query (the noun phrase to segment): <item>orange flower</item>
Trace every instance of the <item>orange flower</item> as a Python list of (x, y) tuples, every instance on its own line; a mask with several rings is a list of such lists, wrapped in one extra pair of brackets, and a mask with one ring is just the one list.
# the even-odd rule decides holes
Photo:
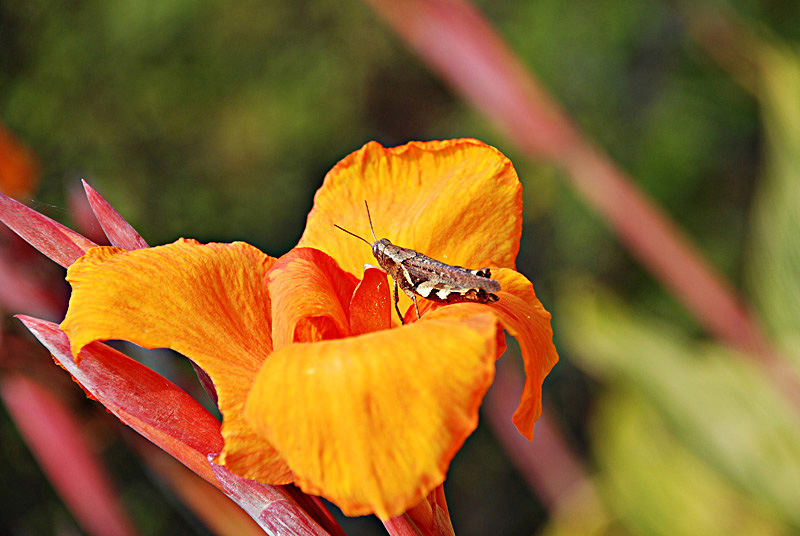
[(31, 195), (37, 184), (39, 176), (39, 165), (34, 155), (29, 148), (22, 144), (2, 122), (0, 122), (0, 191), (14, 198), (20, 198)]
[[(345, 158), (329, 173), (318, 193), (299, 246), (277, 260), (244, 243), (202, 245), (189, 239), (153, 248), (130, 251), (112, 247), (93, 248), (69, 268), (68, 279), (74, 289), (62, 328), (69, 337), (74, 355), (94, 340), (124, 339), (148, 348), (170, 348), (187, 356), (206, 372), (214, 383), (223, 420), (224, 448), (217, 461), (236, 474), (271, 484), (297, 483), (303, 490), (329, 498), (348, 515), (374, 513), (385, 520), (408, 510), (443, 482), (450, 461), (477, 424), (478, 409), (494, 375), (494, 360), (504, 352), (503, 329), (519, 340), (528, 379), (514, 421), (523, 435), (532, 439), (534, 422), (541, 413), (541, 382), (557, 360), (548, 314), (535, 297), (531, 283), (513, 269), (521, 232), (521, 187), (511, 163), (496, 150), (472, 139), (411, 144), (388, 150), (373, 142)], [(368, 200), (377, 234), (446, 263), (474, 268), (489, 266), (503, 287), (495, 304), (464, 303), (438, 306), (420, 298), (422, 318), (418, 321), (408, 298), (401, 295), (407, 326), (392, 317), (391, 286), (384, 272), (363, 265), (376, 262), (366, 244), (332, 227), (335, 223), (364, 236), (370, 236), (363, 200)]]

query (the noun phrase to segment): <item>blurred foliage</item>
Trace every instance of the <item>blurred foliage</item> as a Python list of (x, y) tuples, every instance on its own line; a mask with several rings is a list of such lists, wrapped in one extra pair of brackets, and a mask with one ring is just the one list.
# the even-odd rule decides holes
[(656, 410), (645, 400), (632, 393), (627, 393), (624, 385), (611, 385), (619, 390), (603, 399), (599, 407), (595, 425), (599, 431), (610, 431), (598, 436), (596, 450), (605, 499), (619, 515), (620, 523), (633, 533), (659, 535), (701, 535), (716, 534), (769, 535), (792, 534), (763, 505), (727, 482), (719, 473), (683, 447), (670, 432)]
[[(565, 306), (560, 321), (566, 344), (583, 368), (604, 381), (606, 392), (598, 398), (600, 408), (594, 424), (598, 479), (606, 488), (606, 500), (625, 528), (639, 534), (794, 534), (800, 525), (800, 416), (754, 365), (731, 350), (712, 343), (695, 341), (671, 324), (648, 317), (643, 310), (623, 306), (610, 290), (570, 276), (558, 297)], [(800, 313), (800, 251), (797, 236), (800, 222), (800, 47), (763, 40), (752, 43), (761, 75), (758, 95), (766, 136), (765, 155), (753, 217), (753, 231), (744, 267), (747, 272), (750, 294), (777, 345), (788, 360), (786, 373), (800, 373), (797, 318)]]
[(797, 236), (800, 225), (800, 47), (779, 44), (762, 48), (761, 53), (763, 69), (763, 92), (760, 98), (767, 142), (765, 166), (753, 220), (753, 239), (749, 249), (750, 271), (748, 281), (750, 289), (763, 321), (783, 353), (800, 367), (800, 324), (798, 320), (798, 305), (800, 301), (800, 243)]
[[(630, 514), (622, 518), (646, 533), (667, 534), (753, 534), (749, 509), (765, 509), (792, 526), (800, 526), (800, 419), (754, 366), (723, 346), (690, 341), (675, 328), (622, 306), (608, 292), (587, 284), (564, 292), (569, 330), (565, 330), (567, 347), (574, 350), (580, 365), (605, 382), (608, 394), (600, 397), (601, 415), (595, 423), (596, 452), (602, 468), (600, 480), (612, 488), (609, 497), (613, 507)], [(742, 518), (731, 526), (720, 523), (734, 512)], [(682, 513), (667, 523), (665, 514), (676, 510)], [(742, 492), (750, 494), (747, 509), (739, 503), (747, 504)], [(711, 496), (718, 497), (719, 504), (710, 503)], [(707, 530), (717, 522), (717, 530)]]
[[(576, 495), (566, 514), (546, 520), (544, 510), (521, 483), (486, 429), (480, 428), (453, 463), (447, 495), (458, 534), (589, 533), (620, 534), (788, 534), (800, 531), (800, 435), (797, 418), (758, 374), (730, 351), (708, 342), (678, 303), (619, 246), (604, 224), (561, 180), (559, 169), (524, 159), (414, 59), (362, 3), (327, 0), (291, 2), (154, 1), (86, 0), (78, 2), (31, 0), (0, 3), (0, 117), (39, 157), (44, 178), (32, 206), (69, 225), (64, 186), (85, 177), (154, 245), (185, 236), (203, 240), (246, 240), (277, 256), (299, 239), (316, 188), (331, 165), (372, 138), (391, 146), (413, 139), (478, 137), (512, 157), (525, 187), (525, 226), (518, 264), (554, 316), (557, 343), (563, 358), (546, 385), (556, 403), (544, 410), (566, 414), (576, 449), (587, 454), (609, 512)], [(800, 221), (800, 4), (792, 0), (715, 2), (733, 10), (769, 38), (748, 47), (760, 67), (759, 95), (752, 97), (689, 36), (682, 17), (692, 17), (691, 3), (609, 0), (483, 2), (480, 7), (577, 122), (691, 235), (710, 259), (738, 285), (745, 285), (780, 349), (797, 363), (800, 244), (796, 237)], [(71, 523), (4, 417), (0, 425), (4, 462), (1, 500), (5, 506), (0, 533), (43, 533)], [(140, 529), (148, 535), (202, 529), (179, 521), (117, 445), (107, 452)], [(360, 520), (348, 525), (354, 535), (382, 533), (374, 521)], [(489, 525), (500, 514), (505, 522)]]

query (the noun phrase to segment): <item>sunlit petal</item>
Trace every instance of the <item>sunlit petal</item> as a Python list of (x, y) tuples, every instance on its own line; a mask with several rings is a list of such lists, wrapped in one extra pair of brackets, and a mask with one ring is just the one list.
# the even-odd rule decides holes
[[(241, 408), (253, 378), (272, 349), (270, 338), (270, 303), (264, 284), (265, 274), (275, 261), (255, 248), (243, 243), (202, 245), (194, 241), (181, 240), (173, 244), (131, 251), (110, 247), (94, 248), (69, 268), (68, 277), (73, 289), (69, 310), (61, 327), (69, 335), (73, 353), (78, 357), (81, 349), (92, 341), (115, 339), (127, 340), (146, 348), (170, 348), (190, 358), (209, 374), (215, 385), (223, 418), (223, 435), (227, 444), (221, 460), (235, 472), (242, 467), (258, 467), (260, 476), (270, 483), (290, 482), (291, 475), (268, 443), (254, 434), (241, 417)], [(229, 443), (248, 447), (243, 451), (228, 448)]]
[(297, 477), (297, 483), (307, 492), (323, 495), (340, 506), (347, 515), (359, 515), (373, 512), (384, 519), (397, 515), (419, 502), (425, 495), (442, 482), (451, 459), (477, 425), (478, 407), (493, 378), (498, 326), (495, 315), (486, 312), (475, 315), (445, 315), (436, 310), (427, 318), (410, 326), (345, 339), (289, 345), (274, 353), (262, 366), (245, 407), (247, 420), (279, 450)]
[(510, 270), (501, 270), (495, 274), (503, 286), (499, 301), (489, 306), (497, 311), (504, 328), (520, 343), (526, 378), (520, 404), (513, 416), (513, 421), (522, 435), (532, 440), (535, 422), (542, 414), (542, 382), (558, 360), (558, 354), (552, 341), (553, 333), (550, 321), (551, 315), (536, 297), (532, 284), (520, 273)]
[(376, 236), (388, 238), (394, 244), (413, 249), (449, 264), (475, 268), (494, 266), (513, 268), (521, 233), (521, 187), (511, 162), (497, 150), (476, 140), (462, 139), (430, 142), (414, 142), (396, 148), (385, 148), (373, 141), (343, 159), (329, 172), (315, 197), (314, 205), (299, 245), (317, 248), (332, 255), (347, 272), (360, 276), (364, 263), (375, 263), (369, 246), (332, 226), (337, 224), (373, 242), (364, 202), (368, 201)]

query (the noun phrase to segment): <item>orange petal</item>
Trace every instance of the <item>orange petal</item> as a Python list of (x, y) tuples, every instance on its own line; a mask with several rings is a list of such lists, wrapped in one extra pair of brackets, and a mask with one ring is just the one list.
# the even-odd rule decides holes
[[(253, 432), (241, 417), (241, 409), (253, 379), (272, 349), (270, 337), (270, 302), (264, 283), (265, 274), (275, 261), (255, 248), (243, 243), (201, 245), (197, 242), (182, 239), (169, 245), (131, 251), (110, 247), (93, 248), (69, 268), (67, 277), (73, 288), (69, 309), (61, 328), (68, 334), (76, 360), (83, 346), (98, 340), (120, 339), (130, 341), (146, 348), (170, 348), (190, 358), (209, 374), (215, 385), (223, 418), (222, 433), (226, 444), (221, 460), (233, 471), (260, 478), (268, 483), (284, 483), (292, 480), (289, 471), (272, 447)], [(228, 448), (229, 444), (241, 446), (239, 450)]]
[(495, 315), (485, 313), (474, 315), (451, 315), (427, 318), (412, 325), (344, 339), (308, 344), (291, 344), (276, 352), (262, 366), (244, 409), (249, 423), (267, 438), (287, 460), (302, 490), (331, 499), (348, 515), (376, 514), (384, 520), (399, 514), (417, 503), (443, 481), (450, 461), (477, 424), (479, 405), (493, 378), (498, 326)]
[(307, 248), (295, 248), (278, 260), (268, 274), (267, 285), (273, 304), (273, 343), (276, 350), (292, 342), (312, 342), (343, 337), (349, 335), (348, 309), (357, 281), (355, 277), (343, 271), (331, 257), (318, 250)]
[(368, 201), (376, 236), (388, 238), (394, 244), (412, 249), (448, 264), (474, 268), (486, 266), (514, 267), (521, 234), (521, 186), (511, 162), (497, 150), (476, 140), (462, 139), (449, 141), (415, 142), (393, 148), (385, 148), (373, 141), (342, 160), (328, 173), (322, 186), (318, 191), (300, 245), (319, 249), (333, 256), (345, 271), (359, 276), (365, 263), (376, 263), (367, 244), (332, 227), (337, 224), (373, 242), (363, 201)]
[(390, 328), (392, 324), (392, 306), (387, 275), (384, 271), (376, 268), (369, 268), (364, 271), (364, 276), (354, 292), (350, 304), (350, 329), (353, 336)]
[(542, 415), (542, 382), (558, 360), (558, 354), (552, 341), (553, 333), (550, 321), (551, 315), (543, 306), (536, 296), (531, 282), (518, 272), (502, 269), (494, 275), (501, 283), (503, 290), (498, 294), (500, 300), (490, 305), (498, 314), (505, 329), (519, 342), (524, 363), (526, 379), (520, 403), (513, 416), (513, 421), (522, 435), (532, 441), (535, 421)]

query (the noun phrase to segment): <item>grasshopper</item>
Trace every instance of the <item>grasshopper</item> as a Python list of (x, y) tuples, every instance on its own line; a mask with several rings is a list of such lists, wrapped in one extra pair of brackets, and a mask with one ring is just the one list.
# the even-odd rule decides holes
[(373, 255), (381, 267), (392, 276), (394, 282), (393, 293), (395, 308), (402, 325), (404, 320), (399, 308), (399, 287), (413, 301), (416, 314), (419, 320), (420, 314), (416, 296), (443, 303), (470, 302), (486, 303), (498, 301), (498, 296), (494, 293), (501, 290), (500, 282), (491, 278), (490, 268), (484, 268), (473, 270), (458, 266), (452, 266), (424, 255), (412, 249), (401, 247), (393, 244), (386, 238), (376, 239), (367, 201), (365, 205), (372, 235), (375, 240), (372, 244), (362, 237), (335, 224), (337, 228), (363, 241), (371, 246)]

